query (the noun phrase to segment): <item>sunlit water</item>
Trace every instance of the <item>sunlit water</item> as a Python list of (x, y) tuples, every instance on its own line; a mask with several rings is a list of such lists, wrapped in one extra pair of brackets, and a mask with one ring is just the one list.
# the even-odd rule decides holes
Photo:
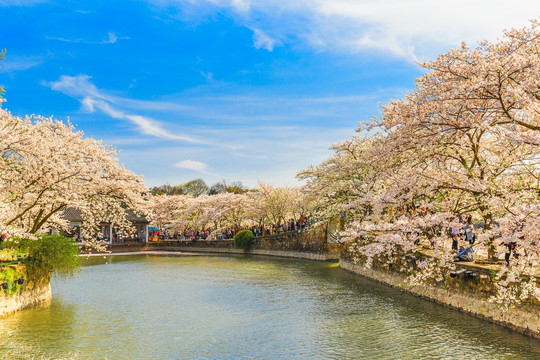
[(0, 320), (0, 359), (63, 358), (90, 359), (238, 359), (483, 359), (540, 359), (540, 342), (505, 329), (358, 277), (339, 269), (336, 264), (304, 261), (253, 257), (215, 257), (211, 256), (171, 257), (144, 255), (91, 258), (74, 278), (53, 280), (53, 300), (51, 304), (30, 309)]

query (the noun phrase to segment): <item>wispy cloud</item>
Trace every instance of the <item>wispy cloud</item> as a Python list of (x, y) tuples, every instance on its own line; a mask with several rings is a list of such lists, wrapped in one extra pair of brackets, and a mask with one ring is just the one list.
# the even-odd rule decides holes
[(0, 7), (20, 6), (21, 7), (29, 6), (33, 6), (37, 4), (48, 2), (47, 0), (0, 0)]
[(46, 36), (46, 39), (59, 41), (63, 42), (74, 43), (93, 44), (98, 45), (111, 44), (115, 44), (119, 40), (129, 39), (129, 37), (118, 37), (115, 33), (109, 32), (107, 38), (97, 41), (79, 38), (66, 38), (60, 37)]
[(201, 71), (200, 73), (208, 83), (213, 82), (214, 80), (214, 74), (211, 72), (205, 72)]
[[(194, 176), (192, 171), (199, 171), (203, 179), (209, 183), (225, 179), (242, 180), (246, 185), (255, 187), (259, 179), (277, 185), (294, 184), (296, 173), (311, 164), (317, 164), (330, 155), (327, 147), (331, 144), (351, 136), (354, 130), (349, 127), (335, 127), (331, 128), (291, 126), (286, 127), (254, 126), (253, 127), (208, 129), (204, 130), (204, 137), (218, 139), (223, 142), (233, 143), (241, 139), (246, 148), (244, 149), (217, 151), (211, 147), (188, 146), (177, 147), (170, 143), (164, 143), (157, 147), (148, 147), (134, 146), (123, 151), (120, 156), (129, 162), (134, 170), (145, 173), (145, 183), (149, 186), (157, 186), (166, 183), (177, 184), (191, 180)], [(181, 152), (183, 159), (198, 159), (178, 162), (178, 156)], [(162, 165), (165, 161), (176, 165), (171, 168)], [(158, 164), (154, 159), (161, 159)], [(196, 164), (206, 164), (206, 166)]]
[(142, 133), (160, 138), (171, 140), (183, 141), (192, 143), (205, 144), (206, 142), (187, 135), (172, 133), (161, 126), (158, 122), (151, 118), (137, 114), (128, 113), (116, 107), (116, 98), (109, 96), (95, 86), (90, 80), (90, 76), (86, 75), (71, 76), (63, 75), (56, 81), (45, 83), (49, 87), (54, 90), (59, 91), (80, 101), (84, 109), (89, 112), (93, 112), (99, 110), (111, 117), (117, 119), (127, 120), (136, 125)]
[[(279, 89), (258, 89), (247, 87), (227, 85), (224, 91), (216, 90), (212, 73), (202, 73), (209, 83), (196, 91), (167, 96), (162, 99), (150, 100), (143, 100), (111, 95), (117, 92), (98, 89), (88, 75), (68, 76), (61, 76), (59, 80), (44, 84), (55, 90), (59, 91), (80, 101), (83, 109), (89, 112), (100, 110), (116, 118), (122, 118), (138, 124), (144, 124), (141, 119), (134, 118), (128, 119), (128, 115), (139, 115), (155, 124), (159, 123), (144, 115), (150, 112), (156, 117), (174, 120), (184, 119), (192, 124), (197, 123), (196, 129), (221, 124), (231, 125), (235, 124), (250, 127), (254, 124), (271, 123), (275, 125), (291, 124), (290, 122), (310, 124), (319, 120), (326, 123), (347, 122), (353, 128), (358, 121), (367, 119), (357, 117), (362, 113), (367, 113), (369, 117), (377, 112), (376, 103), (405, 92), (403, 88), (387, 88), (364, 94), (355, 94), (328, 96), (281, 95)], [(168, 136), (157, 129), (152, 130), (162, 138)], [(361, 111), (370, 105), (373, 111)]]
[(9, 53), (7, 57), (6, 55), (6, 60), (2, 63), (0, 63), (0, 73), (12, 73), (29, 69), (40, 65), (44, 62), (44, 58), (40, 56), (10, 56)]
[[(279, 89), (257, 88), (251, 86), (209, 83), (182, 93), (164, 96), (155, 100), (140, 100), (120, 96), (116, 89), (105, 90), (98, 87), (88, 75), (64, 76), (45, 85), (78, 100), (82, 109), (89, 113), (100, 112), (114, 119), (119, 119), (133, 125), (134, 129), (148, 136), (137, 138), (146, 140), (158, 138), (173, 141), (152, 141), (142, 144), (136, 141), (122, 140), (123, 150), (119, 157), (135, 171), (146, 174), (145, 181), (151, 186), (163, 184), (184, 182), (193, 178), (193, 171), (199, 172), (206, 181), (213, 182), (224, 178), (241, 179), (250, 186), (256, 186), (258, 178), (276, 184), (286, 184), (292, 182), (297, 172), (311, 164), (317, 164), (328, 155), (327, 146), (348, 137), (353, 133), (358, 120), (366, 120), (377, 111), (376, 103), (403, 91), (396, 88), (372, 91), (368, 94), (350, 94), (319, 96), (299, 95), (283, 92)], [(170, 131), (181, 127), (190, 129), (188, 134)], [(128, 136), (123, 134), (112, 133), (105, 136), (105, 141), (114, 142), (114, 138), (108, 141), (107, 136)]]
[(275, 45), (280, 43), (278, 41), (270, 37), (260, 29), (253, 28), (252, 30), (254, 34), (253, 36), (254, 38), (254, 47), (258, 49), (262, 48), (267, 50), (271, 52), (272, 51), (273, 51)]
[[(485, 39), (494, 40), (501, 35), (501, 28), (524, 27), (530, 18), (540, 14), (540, 2), (527, 0), (514, 0), (511, 7), (506, 0), (476, 1), (465, 0), (445, 1), (421, 0), (294, 0), (259, 0), (255, 1), (227, 0), (201, 0), (197, 2), (190, 0), (146, 0), (164, 8), (168, 6), (196, 6), (203, 7), (208, 15), (208, 7), (213, 7), (218, 11), (235, 18), (236, 22), (254, 31), (254, 47), (271, 51), (278, 44), (277, 39), (285, 45), (300, 46), (307, 46), (319, 51), (331, 50), (355, 53), (380, 53), (413, 60), (417, 58), (431, 57), (450, 47), (457, 47), (462, 41), (475, 42)], [(198, 14), (195, 10), (191, 14)]]
[(208, 167), (208, 165), (202, 162), (190, 160), (184, 160), (174, 164), (173, 166), (179, 168), (191, 170), (199, 172), (205, 172), (205, 171)]

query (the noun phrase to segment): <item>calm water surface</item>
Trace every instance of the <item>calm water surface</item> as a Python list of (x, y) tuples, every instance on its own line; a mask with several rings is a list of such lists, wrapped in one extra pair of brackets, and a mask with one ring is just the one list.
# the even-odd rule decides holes
[(79, 274), (69, 279), (53, 279), (53, 300), (50, 304), (24, 311), (0, 320), (0, 359), (228, 359), (232, 358), (259, 359), (540, 359), (540, 342), (488, 323), (425, 301), (350, 274), (329, 263), (247, 257), (215, 257), (211, 256), (173, 257), (144, 255), (89, 258)]

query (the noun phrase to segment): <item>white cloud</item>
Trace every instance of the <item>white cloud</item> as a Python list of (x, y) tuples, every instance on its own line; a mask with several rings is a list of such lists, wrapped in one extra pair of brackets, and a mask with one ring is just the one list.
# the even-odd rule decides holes
[(214, 81), (214, 74), (211, 72), (205, 72), (201, 71), (200, 73), (206, 81), (210, 83), (210, 82)]
[[(318, 164), (331, 154), (327, 149), (329, 145), (352, 136), (354, 132), (351, 127), (334, 127), (330, 128), (291, 126), (256, 126), (252, 127), (228, 129), (227, 128), (207, 129), (204, 133), (205, 137), (228, 143), (236, 143), (240, 137), (245, 148), (234, 150), (226, 149), (218, 152), (214, 147), (185, 146), (179, 147), (169, 143), (164, 143), (158, 147), (148, 147), (134, 146), (129, 149), (124, 149), (119, 155), (122, 161), (127, 161), (130, 168), (137, 172), (144, 173), (146, 186), (158, 186), (165, 183), (176, 184), (185, 182), (194, 178), (193, 172), (180, 169), (198, 171), (203, 179), (209, 184), (223, 179), (240, 180), (247, 186), (256, 187), (258, 179), (276, 185), (297, 184), (295, 177), (296, 173), (312, 164)], [(179, 152), (186, 159), (198, 159), (193, 160), (177, 162)], [(168, 161), (175, 164), (173, 168), (161, 165)], [(205, 164), (204, 168), (196, 163)], [(155, 159), (161, 159), (158, 164)]]
[[(125, 139), (121, 141), (123, 151), (118, 155), (123, 163), (138, 173), (144, 173), (146, 185), (155, 186), (168, 182), (172, 184), (185, 182), (193, 178), (193, 171), (197, 171), (209, 183), (225, 179), (241, 180), (249, 186), (256, 186), (258, 179), (275, 184), (283, 185), (292, 182), (296, 173), (310, 164), (317, 164), (331, 153), (325, 149), (332, 143), (345, 139), (352, 134), (358, 121), (366, 120), (377, 111), (377, 103), (404, 91), (398, 88), (384, 89), (363, 94), (340, 94), (324, 96), (300, 96), (274, 89), (228, 84), (224, 88), (216, 87), (214, 82), (180, 94), (169, 95), (152, 101), (132, 99), (119, 96), (115, 89), (107, 90), (99, 89), (88, 75), (62, 76), (56, 81), (45, 84), (55, 90), (77, 99), (84, 110), (91, 113), (101, 112), (114, 119), (124, 120), (146, 136), (136, 137), (145, 144)], [(189, 134), (167, 131), (180, 126), (190, 126)], [(124, 137), (128, 134), (111, 132), (105, 135), (105, 141), (115, 144), (115, 137), (107, 141), (107, 136)], [(174, 141), (155, 141), (156, 137)]]
[[(216, 143), (216, 138), (208, 138), (199, 133), (199, 129), (209, 126), (232, 125), (246, 126), (250, 127), (254, 124), (270, 123), (274, 125), (296, 123), (304, 123), (307, 127), (313, 122), (348, 122), (352, 128), (359, 121), (368, 119), (359, 117), (369, 105), (403, 93), (406, 89), (394, 88), (372, 91), (368, 94), (357, 94), (315, 97), (280, 95), (275, 95), (249, 87), (236, 86), (227, 88), (227, 94), (214, 93), (210, 85), (205, 86), (194, 93), (171, 95), (161, 100), (141, 100), (111, 95), (114, 92), (98, 89), (87, 75), (68, 76), (63, 74), (58, 80), (44, 84), (79, 101), (83, 110), (90, 113), (97, 111), (101, 111), (116, 119), (124, 119), (136, 125), (143, 133), (171, 140), (183, 140), (195, 143)], [(178, 119), (185, 119), (192, 123), (196, 120), (197, 126), (192, 129), (190, 135), (182, 136), (166, 130), (165, 125), (144, 114), (150, 112), (158, 118), (175, 119), (176, 125)], [(377, 110), (376, 106), (372, 105), (374, 114)], [(199, 139), (209, 139), (206, 142)]]
[(0, 0), (0, 7), (20, 6), (21, 7), (27, 6), (31, 6), (42, 3), (49, 2), (46, 0)]
[(251, 2), (250, 0), (230, 0), (231, 5), (238, 11), (241, 12), (247, 12), (250, 10)]
[(139, 130), (144, 134), (153, 136), (164, 139), (189, 142), (191, 143), (206, 144), (205, 142), (190, 136), (172, 133), (163, 128), (157, 121), (148, 117), (136, 114), (130, 114), (118, 108), (116, 104), (120, 103), (119, 98), (109, 96), (97, 88), (94, 84), (90, 82), (90, 76), (84, 75), (73, 76), (63, 75), (58, 81), (46, 83), (51, 89), (59, 91), (80, 101), (83, 109), (89, 112), (93, 112), (99, 110), (113, 118), (127, 120), (136, 125)]
[(174, 167), (186, 169), (195, 171), (200, 172), (205, 172), (208, 166), (205, 163), (197, 161), (189, 160), (183, 160), (173, 165)]
[(33, 56), (10, 56), (9, 53), (3, 63), (0, 63), (0, 73), (13, 73), (18, 71), (22, 71), (41, 65), (44, 61), (43, 57)]
[(87, 101), (91, 101), (93, 99), (100, 99), (109, 102), (113, 102), (113, 98), (105, 94), (101, 91), (90, 81), (91, 77), (85, 74), (75, 76), (63, 75), (56, 81), (45, 83), (52, 89), (58, 91), (75, 98), (83, 98)]
[(119, 37), (115, 34), (111, 32), (107, 33), (107, 38), (102, 40), (96, 41), (84, 39), (76, 38), (73, 39), (69, 38), (57, 37), (46, 36), (46, 39), (53, 40), (55, 40), (63, 42), (75, 43), (92, 44), (98, 45), (109, 44), (114, 44), (120, 39), (129, 39), (129, 37)]
[[(205, 0), (208, 2), (214, 5), (218, 6), (227, 7), (231, 7), (235, 9), (236, 11), (244, 13), (249, 11), (251, 6), (251, 1), (249, 0)], [(180, 0), (176, 2), (187, 2), (191, 4), (197, 3), (195, 2), (197, 1), (189, 0)], [(158, 2), (163, 2), (162, 0), (158, 0)]]
[(355, 53), (381, 53), (412, 60), (416, 58), (433, 57), (451, 47), (458, 47), (462, 40), (472, 44), (485, 39), (493, 41), (502, 35), (502, 30), (506, 28), (527, 26), (529, 19), (540, 16), (540, 1), (532, 0), (514, 0), (511, 4), (504, 0), (457, 0), (451, 1), (421, 0), (259, 0), (250, 2), (246, 0), (201, 0), (197, 2), (190, 0), (147, 0), (159, 4), (183, 6), (187, 4), (207, 9), (209, 5), (216, 7), (216, 11), (223, 13), (223, 9), (240, 24), (254, 31), (254, 47), (271, 51), (278, 43), (296, 46), (306, 46), (319, 51), (331, 50)]
[(271, 52), (276, 44), (279, 43), (274, 39), (273, 39), (266, 34), (261, 30), (254, 28), (252, 30), (254, 34), (253, 36), (254, 42), (254, 46), (257, 50), (262, 48), (267, 50)]

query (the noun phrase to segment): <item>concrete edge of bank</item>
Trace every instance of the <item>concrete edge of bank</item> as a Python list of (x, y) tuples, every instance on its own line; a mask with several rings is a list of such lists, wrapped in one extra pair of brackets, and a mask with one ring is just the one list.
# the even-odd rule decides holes
[(11, 296), (0, 297), (0, 318), (7, 316), (21, 310), (50, 301), (52, 297), (51, 287), (50, 282), (46, 284), (37, 286), (31, 289), (27, 289)]
[(407, 285), (405, 276), (397, 273), (371, 268), (365, 268), (364, 266), (355, 264), (345, 259), (339, 259), (340, 268), (361, 276), (395, 288), (419, 297), (469, 314), (473, 316), (511, 329), (529, 336), (540, 339), (540, 309), (529, 305), (504, 311), (495, 304), (463, 292), (454, 291), (432, 286), (413, 286)]

